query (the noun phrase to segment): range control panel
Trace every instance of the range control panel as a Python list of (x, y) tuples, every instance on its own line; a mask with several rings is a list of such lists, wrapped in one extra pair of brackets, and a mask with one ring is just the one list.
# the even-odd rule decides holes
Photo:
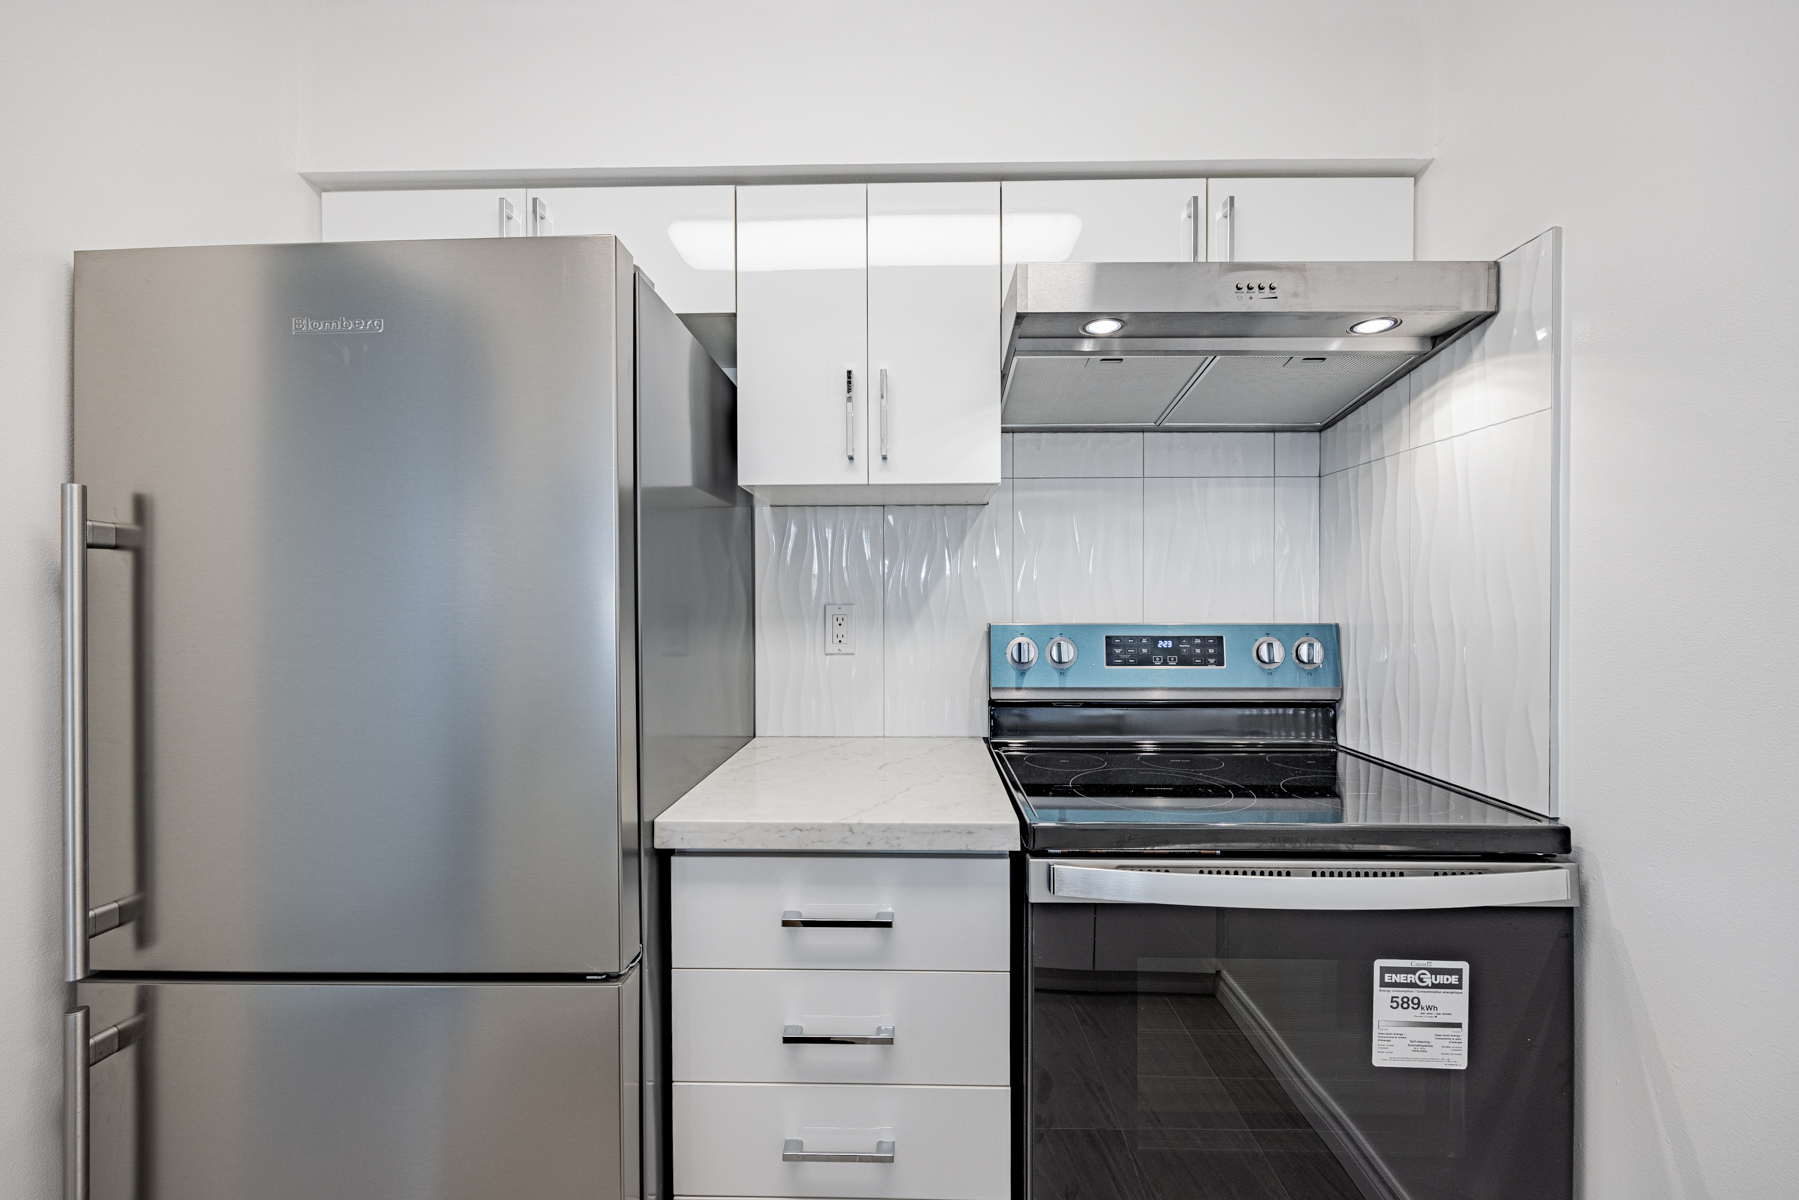
[(1018, 700), (1127, 698), (1134, 691), (1146, 698), (1177, 698), (1187, 693), (1235, 694), (1238, 698), (1285, 692), (1291, 699), (1336, 698), (1342, 687), (1336, 624), (1103, 625), (1038, 623), (990, 626), (990, 691), (993, 698)]
[(1136, 667), (1141, 666), (1222, 668), (1226, 666), (1223, 635), (1106, 635), (1104, 639), (1106, 667)]

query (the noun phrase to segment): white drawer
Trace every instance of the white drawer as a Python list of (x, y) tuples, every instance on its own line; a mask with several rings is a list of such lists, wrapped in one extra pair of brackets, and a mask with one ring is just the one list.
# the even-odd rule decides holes
[[(676, 970), (671, 973), (673, 1080), (717, 1082), (882, 1083), (1003, 1086), (1008, 1083), (1010, 1052), (1010, 975), (998, 972)], [(784, 1037), (879, 1036), (885, 1026), (892, 1044), (796, 1042)]]
[[(752, 856), (675, 855), (671, 876), (672, 966), (680, 968), (835, 968), (952, 971), (1006, 971), (1009, 967), (1009, 863), (1004, 857)], [(798, 920), (881, 922), (873, 927), (790, 926), (783, 923), (789, 913), (801, 914)]]
[[(1007, 1088), (677, 1083), (672, 1086), (674, 1191), (682, 1196), (884, 1198), (911, 1200), (1007, 1200), (1010, 1187), (1010, 1094)], [(892, 1162), (783, 1161), (787, 1141), (800, 1141), (803, 1152), (875, 1152), (880, 1141), (892, 1141)]]

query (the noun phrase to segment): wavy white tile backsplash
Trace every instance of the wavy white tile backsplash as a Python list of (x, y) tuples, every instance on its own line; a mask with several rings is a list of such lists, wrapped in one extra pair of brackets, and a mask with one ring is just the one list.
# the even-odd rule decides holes
[(1559, 231), (1552, 231), (1501, 259), (1501, 310), (1490, 322), (1323, 434), (1320, 449), (1320, 618), (1341, 625), (1345, 680), (1339, 734), (1346, 745), (1538, 811), (1550, 811), (1549, 757), (1551, 675), (1555, 346), (1559, 329)]
[[(1228, 434), (1020, 434), (1003, 437), (1001, 489), (985, 507), (765, 508), (757, 510), (758, 729), (764, 736), (879, 732), (891, 736), (975, 736), (985, 732), (986, 625), (1009, 621), (1315, 620), (1318, 606), (1318, 492), (1316, 435)], [(823, 654), (823, 605), (847, 601), (856, 604), (857, 654)]]
[(885, 710), (884, 731), (887, 736), (940, 736), (985, 731), (988, 688), (986, 626), (1011, 619), (1012, 532), (1009, 520), (1013, 482), (1007, 479), (988, 506), (897, 506), (885, 508), (884, 541), (886, 568), (884, 639)]
[[(878, 736), (884, 734), (883, 513), (879, 507), (756, 508), (756, 702), (758, 734), (765, 736)], [(824, 605), (851, 603), (856, 654), (825, 655)]]
[(1018, 478), (1013, 480), (1013, 621), (1140, 622), (1144, 609), (1144, 479), (1134, 478)]

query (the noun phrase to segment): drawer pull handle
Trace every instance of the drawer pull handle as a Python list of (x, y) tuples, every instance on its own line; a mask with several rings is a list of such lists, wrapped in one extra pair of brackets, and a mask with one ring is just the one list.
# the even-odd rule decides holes
[(875, 913), (872, 918), (807, 917), (799, 910), (785, 910), (782, 915), (782, 926), (788, 928), (869, 928), (892, 929), (894, 922), (894, 914), (890, 909)]
[(890, 1025), (877, 1026), (874, 1035), (807, 1035), (801, 1025), (784, 1025), (782, 1043), (792, 1045), (803, 1044), (814, 1045), (893, 1045), (895, 1041), (895, 1027)]
[(877, 1141), (873, 1153), (808, 1151), (804, 1150), (803, 1141), (799, 1139), (784, 1139), (782, 1161), (795, 1162), (893, 1163), (895, 1159), (895, 1141)]

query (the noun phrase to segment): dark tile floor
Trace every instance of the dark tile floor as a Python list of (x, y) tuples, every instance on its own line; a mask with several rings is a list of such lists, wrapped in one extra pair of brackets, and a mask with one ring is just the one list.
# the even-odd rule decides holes
[(1032, 1200), (1361, 1200), (1362, 1195), (1223, 1007), (1212, 996), (1037, 992), (1033, 1016)]

